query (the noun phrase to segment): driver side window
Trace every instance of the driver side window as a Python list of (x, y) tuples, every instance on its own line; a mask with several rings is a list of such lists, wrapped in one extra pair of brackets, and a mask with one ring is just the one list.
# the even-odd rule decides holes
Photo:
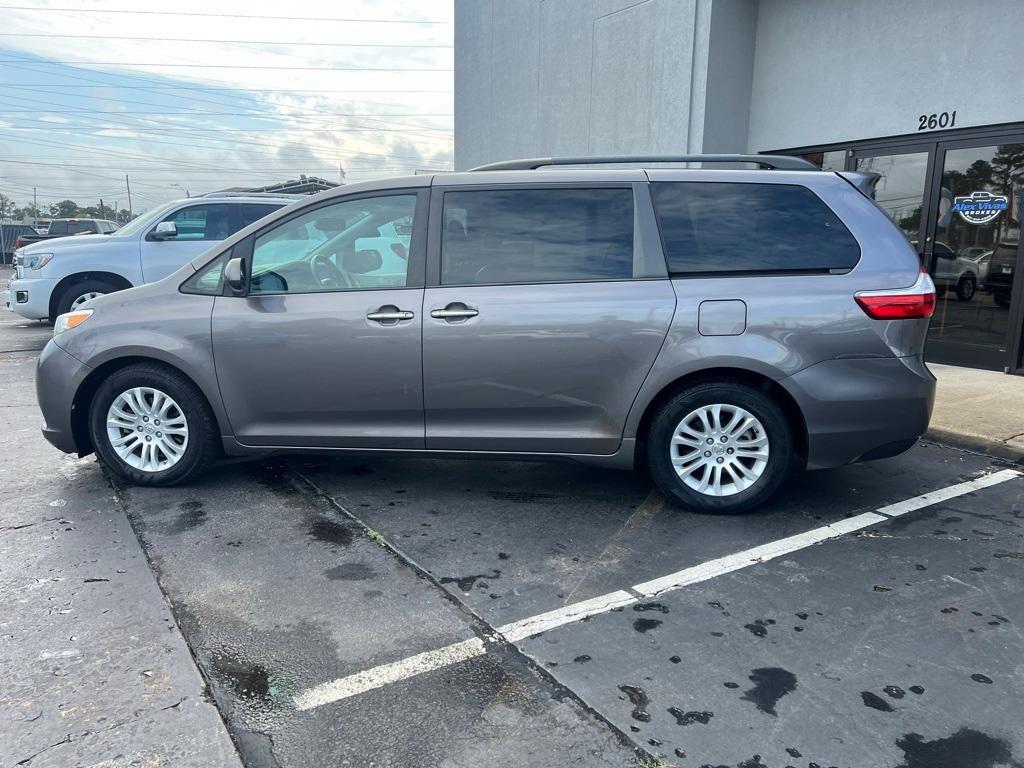
[(417, 198), (415, 194), (398, 194), (344, 201), (320, 207), (279, 224), (258, 237), (254, 243), (251, 268), (250, 295), (354, 290), (405, 287), (407, 283), (410, 239)]

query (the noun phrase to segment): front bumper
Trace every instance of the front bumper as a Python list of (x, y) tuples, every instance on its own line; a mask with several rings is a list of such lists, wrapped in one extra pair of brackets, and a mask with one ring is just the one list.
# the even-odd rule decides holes
[(49, 278), (14, 278), (8, 284), (5, 294), (5, 307), (28, 319), (38, 320), (48, 318), (50, 298), (58, 280)]
[(67, 453), (79, 452), (81, 448), (76, 442), (73, 425), (74, 414), (73, 410), (75, 396), (84, 380), (92, 370), (60, 347), (52, 338), (41, 352), (37, 365), (35, 382), (38, 403), (44, 419), (43, 436), (58, 449)]
[(838, 359), (819, 363), (779, 382), (796, 400), (803, 414), (807, 429), (807, 469), (819, 469), (841, 466), (853, 462), (893, 456), (910, 448), (927, 429), (935, 397), (935, 378), (925, 365), (921, 356), (898, 358)]

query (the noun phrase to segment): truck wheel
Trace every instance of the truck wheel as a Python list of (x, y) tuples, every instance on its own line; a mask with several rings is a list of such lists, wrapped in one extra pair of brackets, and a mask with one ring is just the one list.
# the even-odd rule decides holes
[(89, 419), (90, 435), (98, 457), (111, 473), (122, 480), (137, 485), (165, 486), (186, 482), (207, 468), (219, 454), (219, 430), (208, 404), (200, 390), (180, 372), (156, 363), (140, 363), (116, 371), (101, 383), (90, 405)]
[(956, 294), (958, 299), (965, 302), (971, 301), (975, 293), (976, 287), (976, 281), (974, 277), (970, 275), (964, 275), (959, 281), (956, 287)]
[(51, 320), (55, 320), (56, 315), (63, 314), (77, 309), (87, 301), (100, 296), (120, 290), (118, 286), (100, 279), (87, 279), (72, 284), (66, 288), (57, 301), (55, 315)]
[(660, 409), (653, 419), (647, 442), (647, 456), (652, 478), (666, 496), (689, 509), (714, 514), (735, 514), (750, 510), (765, 502), (778, 491), (795, 466), (793, 434), (781, 408), (764, 392), (737, 382), (709, 382), (697, 385), (676, 395)]

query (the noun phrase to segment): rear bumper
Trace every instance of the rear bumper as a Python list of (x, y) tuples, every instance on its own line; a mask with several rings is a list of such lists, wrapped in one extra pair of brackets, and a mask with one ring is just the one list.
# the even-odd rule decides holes
[(920, 356), (897, 358), (832, 360), (817, 364), (779, 382), (795, 398), (803, 413), (807, 429), (808, 444), (807, 469), (820, 469), (895, 455), (909, 449), (927, 429), (934, 401), (935, 379)]
[(79, 452), (79, 447), (76, 443), (73, 426), (73, 408), (75, 395), (83, 381), (91, 371), (89, 367), (77, 360), (51, 340), (45, 347), (39, 357), (36, 372), (36, 390), (38, 403), (44, 419), (43, 435), (53, 446), (66, 453)]

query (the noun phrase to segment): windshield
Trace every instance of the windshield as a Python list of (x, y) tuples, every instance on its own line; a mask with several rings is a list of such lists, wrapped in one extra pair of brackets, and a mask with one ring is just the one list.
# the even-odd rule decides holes
[(146, 228), (157, 221), (171, 209), (177, 203), (169, 203), (142, 214), (125, 225), (111, 235), (112, 237), (131, 236)]

